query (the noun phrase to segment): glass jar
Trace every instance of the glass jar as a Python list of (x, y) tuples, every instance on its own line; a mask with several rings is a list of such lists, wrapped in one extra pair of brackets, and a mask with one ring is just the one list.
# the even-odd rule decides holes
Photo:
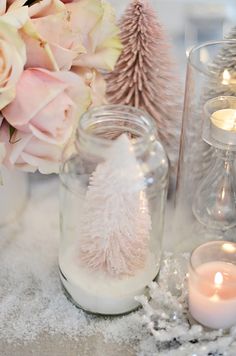
[(80, 120), (75, 147), (75, 151), (69, 146), (65, 152), (65, 157), (61, 172), (61, 239), (59, 256), (60, 278), (66, 292), (73, 303), (87, 311), (98, 314), (113, 315), (126, 313), (138, 307), (138, 303), (134, 297), (144, 293), (147, 285), (157, 277), (159, 271), (161, 254), (164, 217), (168, 178), (168, 161), (164, 150), (157, 137), (154, 121), (142, 111), (126, 106), (105, 106), (89, 110)]
[(188, 62), (182, 132), (176, 202), (176, 209), (173, 227), (174, 249), (181, 251), (190, 251), (201, 243), (213, 240), (223, 239), (231, 241), (235, 240), (236, 224), (236, 130), (236, 81), (235, 60), (236, 40), (224, 40), (216, 42), (209, 42), (193, 48), (189, 55)]

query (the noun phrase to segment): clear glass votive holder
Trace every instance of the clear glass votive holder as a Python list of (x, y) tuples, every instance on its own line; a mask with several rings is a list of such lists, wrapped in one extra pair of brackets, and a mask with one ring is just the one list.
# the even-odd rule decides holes
[(236, 176), (235, 172), (236, 156), (236, 97), (232, 96), (221, 96), (208, 100), (204, 107), (204, 114), (202, 134), (203, 141), (211, 147), (212, 155), (212, 167), (202, 180), (196, 190), (192, 207), (193, 213), (196, 219), (209, 230), (210, 229), (224, 232), (236, 227)]
[(202, 325), (214, 329), (228, 329), (236, 324), (236, 243), (225, 241), (212, 241), (196, 248), (192, 253), (189, 265), (189, 277), (188, 281), (189, 291), (189, 310), (193, 318)]

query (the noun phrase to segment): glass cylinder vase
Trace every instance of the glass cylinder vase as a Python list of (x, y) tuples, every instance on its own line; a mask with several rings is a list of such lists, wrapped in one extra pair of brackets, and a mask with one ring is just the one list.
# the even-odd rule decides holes
[(216, 42), (209, 42), (192, 49), (189, 55), (188, 64), (182, 133), (177, 188), (175, 216), (172, 235), (175, 242), (175, 250), (190, 250), (200, 244), (208, 241), (220, 239), (235, 240), (236, 214), (236, 180), (235, 171), (236, 149), (236, 71), (235, 62), (236, 40), (223, 40)]
[(145, 293), (146, 286), (157, 277), (160, 268), (164, 215), (168, 178), (168, 161), (163, 148), (157, 138), (155, 125), (152, 119), (141, 111), (127, 106), (104, 106), (87, 112), (81, 119), (77, 132), (76, 147), (75, 153), (69, 146), (65, 152), (65, 160), (61, 170), (61, 240), (59, 257), (60, 277), (65, 290), (70, 299), (77, 305), (90, 312), (99, 314), (114, 315), (126, 313), (138, 307), (135, 296)]

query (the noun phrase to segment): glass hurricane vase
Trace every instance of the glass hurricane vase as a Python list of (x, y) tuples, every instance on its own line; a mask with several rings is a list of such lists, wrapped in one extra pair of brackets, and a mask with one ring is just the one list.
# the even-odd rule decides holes
[(235, 173), (236, 149), (236, 69), (235, 61), (236, 40), (223, 40), (216, 42), (209, 42), (193, 48), (188, 57), (188, 63), (181, 143), (179, 167), (178, 174), (175, 216), (173, 224), (173, 244), (176, 250), (190, 250), (201, 243), (211, 240), (222, 239), (235, 240), (236, 212), (236, 177)]

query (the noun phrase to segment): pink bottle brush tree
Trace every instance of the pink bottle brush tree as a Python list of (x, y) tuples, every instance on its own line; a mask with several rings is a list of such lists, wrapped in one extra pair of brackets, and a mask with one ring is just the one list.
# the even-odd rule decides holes
[(98, 165), (91, 178), (87, 193), (85, 199), (80, 235), (79, 247), (80, 251), (80, 259), (83, 265), (91, 270), (107, 272), (110, 276), (117, 277), (124, 275), (134, 275), (136, 271), (142, 269), (145, 265), (148, 254), (148, 247), (151, 224), (146, 196), (144, 190), (144, 177), (133, 151), (128, 137), (124, 134), (114, 141), (110, 149), (107, 159), (102, 163)]
[(151, 7), (147, 0), (135, 0), (130, 3), (120, 22), (121, 40), (123, 46), (123, 50), (116, 64), (114, 71), (107, 75), (107, 96), (110, 103), (117, 104), (130, 105), (145, 110), (155, 119), (157, 126), (160, 139), (165, 147), (171, 162), (172, 171), (175, 175), (177, 165), (179, 148), (179, 141), (181, 125), (180, 94), (179, 85), (174, 74), (174, 66), (170, 58), (169, 51), (169, 46), (162, 28), (157, 19), (155, 12)]

